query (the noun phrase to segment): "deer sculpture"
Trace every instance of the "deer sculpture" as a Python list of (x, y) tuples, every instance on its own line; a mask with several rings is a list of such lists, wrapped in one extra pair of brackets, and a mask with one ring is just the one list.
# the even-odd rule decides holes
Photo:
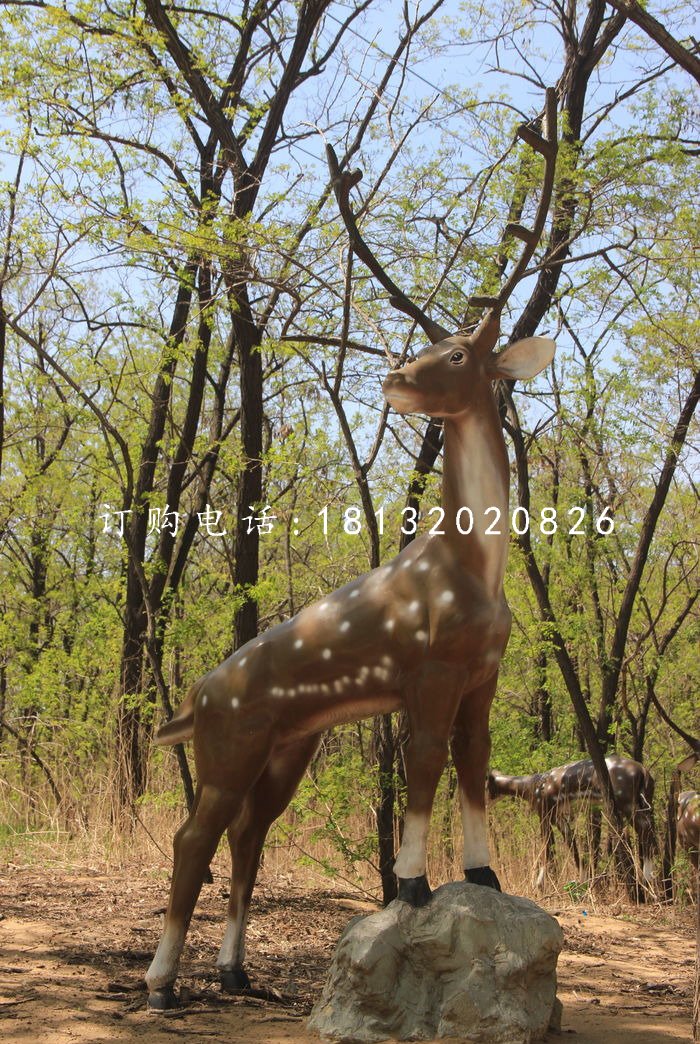
[[(544, 183), (532, 230), (516, 224), (507, 229), (526, 244), (498, 296), (476, 301), (488, 310), (473, 333), (451, 335), (398, 290), (359, 235), (348, 193), (361, 174), (340, 172), (332, 148), (328, 155), (336, 198), (355, 251), (392, 295), (392, 303), (416, 320), (433, 343), (410, 362), (388, 374), (382, 388), (387, 401), (401, 414), (418, 413), (444, 418), (443, 533), (419, 536), (392, 560), (345, 585), (236, 650), (229, 658), (193, 685), (173, 719), (158, 729), (156, 744), (173, 744), (192, 739), (198, 784), (193, 810), (175, 837), (172, 882), (162, 937), (146, 976), (150, 1007), (160, 1009), (176, 1005), (174, 986), (186, 932), (206, 870), (223, 832), (227, 830), (233, 864), (227, 926), (217, 962), (223, 990), (234, 992), (250, 987), (243, 963), (246, 919), (265, 836), (272, 822), (285, 809), (319, 743), (320, 733), (334, 725), (405, 708), (411, 734), (406, 756), (407, 808), (400, 848), (395, 863), (399, 899), (419, 907), (432, 896), (426, 877), (426, 844), (435, 791), (451, 747), (460, 786), (466, 879), (476, 884), (501, 888), (490, 863), (486, 826), (484, 785), (490, 748), (488, 720), (501, 658), (509, 636), (511, 616), (502, 590), (509, 538), (504, 524), (497, 535), (485, 534), (484, 510), (495, 505), (506, 519), (509, 494), (508, 458), (491, 381), (533, 378), (553, 360), (554, 342), (533, 336), (494, 354), (502, 308), (534, 254), (549, 209), (556, 157), (556, 95), (549, 89), (541, 133), (529, 126), (519, 128), (520, 137), (545, 157)], [(473, 513), (474, 525), (467, 525), (465, 508)]]
[[(550, 860), (553, 853), (553, 826), (557, 827), (572, 852), (577, 868), (581, 870), (581, 861), (573, 830), (570, 822), (574, 804), (583, 802), (598, 806), (602, 803), (602, 794), (599, 780), (591, 760), (580, 760), (544, 772), (526, 776), (511, 776), (490, 772), (487, 779), (487, 792), (491, 800), (507, 797), (515, 797), (526, 801), (539, 816), (546, 859)], [(635, 760), (618, 755), (613, 755), (605, 759), (622, 819), (633, 825), (638, 839), (644, 878), (650, 882), (653, 876), (653, 856), (657, 847), (653, 815), (654, 779), (645, 767)], [(544, 866), (538, 873), (537, 886), (541, 885), (544, 878)]]
[(681, 793), (678, 798), (677, 827), (677, 840), (687, 851), (692, 865), (697, 872), (700, 868), (700, 793), (689, 790)]

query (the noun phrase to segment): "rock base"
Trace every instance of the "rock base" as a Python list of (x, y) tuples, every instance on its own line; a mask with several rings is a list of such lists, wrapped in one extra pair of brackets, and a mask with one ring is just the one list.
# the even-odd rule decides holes
[(308, 1027), (322, 1036), (346, 1042), (375, 1042), (387, 1039), (424, 1040), (440, 1037), (461, 1037), (477, 1044), (526, 1044), (543, 1039), (555, 1011), (557, 959), (564, 939), (557, 921), (531, 901), (467, 883), (451, 883), (437, 889), (428, 905), (417, 910), (398, 900), (377, 914), (353, 919), (341, 935), (322, 994), (312, 1012)]

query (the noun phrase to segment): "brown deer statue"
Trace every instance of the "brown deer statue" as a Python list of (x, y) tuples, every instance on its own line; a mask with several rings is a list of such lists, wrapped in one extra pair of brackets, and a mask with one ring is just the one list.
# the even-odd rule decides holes
[(682, 847), (687, 851), (692, 865), (697, 872), (700, 868), (700, 793), (689, 790), (681, 793), (678, 798), (677, 827), (677, 838)]
[[(577, 868), (581, 870), (581, 861), (571, 822), (574, 804), (581, 803), (599, 807), (602, 803), (602, 793), (599, 780), (591, 760), (585, 759), (554, 768), (548, 771), (527, 776), (509, 776), (490, 771), (487, 781), (487, 792), (491, 800), (507, 797), (522, 798), (537, 813), (540, 820), (546, 861), (550, 860), (553, 854), (553, 826), (557, 827), (572, 852)], [(622, 819), (633, 826), (637, 836), (645, 881), (650, 882), (653, 876), (653, 857), (657, 849), (657, 844), (653, 812), (655, 781), (646, 768), (635, 760), (618, 755), (606, 757), (606, 763)], [(544, 867), (540, 867), (537, 884), (541, 885), (544, 878)]]
[(406, 755), (407, 807), (401, 845), (395, 864), (399, 899), (419, 907), (432, 896), (426, 877), (426, 845), (435, 791), (451, 747), (460, 787), (466, 878), (477, 884), (500, 888), (490, 863), (486, 826), (484, 785), (490, 748), (489, 718), (500, 662), (509, 636), (511, 616), (502, 590), (508, 546), (507, 524), (487, 535), (483, 512), (494, 507), (508, 518), (509, 464), (492, 382), (533, 378), (553, 360), (554, 342), (533, 336), (494, 354), (503, 305), (534, 254), (549, 209), (556, 156), (556, 97), (550, 89), (540, 133), (529, 126), (518, 129), (521, 137), (544, 156), (544, 184), (532, 231), (517, 224), (508, 229), (526, 244), (497, 297), (477, 300), (488, 311), (474, 332), (451, 336), (398, 290), (361, 239), (349, 203), (349, 190), (358, 180), (357, 172), (341, 175), (331, 149), (328, 154), (336, 196), (355, 251), (392, 294), (392, 303), (417, 320), (433, 343), (412, 361), (388, 374), (382, 389), (389, 404), (402, 414), (415, 413), (445, 418), (441, 532), (420, 536), (390, 561), (347, 584), (244, 645), (193, 685), (174, 718), (158, 730), (156, 744), (175, 744), (192, 739), (197, 781), (194, 808), (175, 836), (173, 875), (163, 934), (146, 976), (150, 1006), (159, 1010), (176, 1004), (174, 986), (186, 933), (204, 875), (224, 831), (228, 831), (233, 866), (227, 926), (217, 962), (223, 989), (234, 992), (250, 986), (243, 965), (246, 918), (264, 841), (270, 825), (287, 807), (324, 731), (337, 724), (405, 709), (411, 736)]

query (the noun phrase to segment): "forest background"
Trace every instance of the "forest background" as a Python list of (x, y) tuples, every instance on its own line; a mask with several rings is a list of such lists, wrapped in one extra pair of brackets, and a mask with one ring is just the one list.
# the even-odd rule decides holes
[[(439, 500), (440, 424), (389, 413), (379, 389), (389, 367), (427, 344), (423, 331), (389, 302), (388, 277), (442, 327), (464, 330), (478, 316), (469, 298), (494, 290), (518, 249), (505, 224), (532, 217), (539, 192), (539, 163), (514, 133), (523, 121), (537, 128), (547, 85), (557, 87), (560, 145), (552, 213), (531, 271), (505, 309), (502, 340), (547, 332), (558, 340), (554, 365), (531, 386), (498, 389), (513, 468), (507, 594), (515, 620), (492, 715), (493, 767), (518, 774), (616, 751), (643, 761), (656, 777), (661, 802), (699, 727), (697, 430), (693, 418), (699, 395), (697, 225), (700, 192), (695, 4), (655, 3), (653, 19), (634, 2), (529, 0), (498, 5), (324, 0), (190, 3), (4, 0), (0, 4), (0, 723), (0, 844), (42, 834), (109, 837), (142, 826), (165, 837), (193, 794), (188, 753), (151, 750), (152, 732), (196, 679), (252, 636), (395, 553), (411, 536), (411, 511), (420, 511), (419, 533), (433, 525)], [(317, 862), (392, 893), (391, 863), (401, 824), (404, 729), (396, 715), (343, 727), (327, 737), (274, 841), (287, 844), (290, 819), (314, 842)], [(324, 143), (333, 144), (342, 169), (365, 172), (352, 197), (362, 234), (378, 259), (379, 281), (350, 248), (326, 164)], [(454, 845), (455, 779), (449, 768), (440, 788), (442, 849)]]

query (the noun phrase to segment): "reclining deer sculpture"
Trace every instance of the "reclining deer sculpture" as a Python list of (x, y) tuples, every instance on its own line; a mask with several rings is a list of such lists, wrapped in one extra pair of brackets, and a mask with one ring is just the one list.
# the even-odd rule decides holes
[[(508, 545), (507, 526), (501, 525), (499, 535), (487, 535), (478, 523), (487, 507), (495, 506), (508, 518), (509, 464), (491, 381), (533, 377), (551, 362), (555, 343), (543, 337), (528, 338), (495, 355), (501, 309), (532, 258), (549, 210), (556, 157), (556, 96), (549, 89), (541, 135), (526, 125), (517, 133), (545, 158), (544, 183), (532, 231), (517, 224), (507, 229), (526, 245), (497, 297), (475, 300), (489, 310), (473, 333), (451, 336), (397, 289), (359, 235), (348, 194), (361, 175), (339, 172), (332, 149), (328, 155), (337, 200), (355, 251), (392, 295), (392, 303), (417, 320), (433, 343), (412, 361), (387, 375), (383, 387), (385, 398), (400, 414), (421, 413), (444, 418), (443, 535), (421, 535), (391, 561), (349, 583), (251, 641), (193, 685), (174, 718), (158, 730), (156, 744), (173, 744), (192, 739), (198, 784), (194, 807), (174, 839), (174, 870), (162, 938), (146, 976), (151, 1008), (168, 1008), (176, 1003), (173, 987), (188, 926), (206, 870), (223, 832), (227, 829), (233, 864), (227, 927), (217, 962), (223, 989), (234, 992), (250, 986), (243, 966), (245, 921), (268, 826), (288, 805), (324, 731), (333, 725), (406, 708), (411, 738), (406, 757), (407, 805), (402, 841), (394, 869), (399, 881), (399, 898), (418, 907), (432, 895), (426, 877), (426, 843), (435, 791), (451, 747), (459, 779), (464, 839), (464, 864), (467, 880), (499, 889), (498, 879), (489, 865), (484, 788), (490, 745), (488, 722), (500, 661), (509, 636), (511, 616), (502, 590)], [(475, 523), (469, 528), (461, 508), (471, 509)]]
[[(581, 861), (570, 821), (574, 803), (585, 802), (598, 806), (603, 801), (599, 780), (591, 760), (585, 759), (554, 768), (548, 771), (527, 776), (511, 776), (489, 771), (487, 782), (487, 794), (492, 801), (504, 797), (516, 797), (526, 801), (539, 816), (546, 860), (550, 860), (553, 853), (553, 826), (557, 827), (571, 851), (578, 869), (581, 870)], [(653, 855), (657, 848), (653, 814), (654, 779), (645, 767), (635, 760), (618, 755), (613, 755), (605, 759), (623, 821), (633, 824), (638, 839), (644, 877), (649, 882), (653, 876)], [(544, 866), (538, 873), (537, 886), (544, 880)]]

